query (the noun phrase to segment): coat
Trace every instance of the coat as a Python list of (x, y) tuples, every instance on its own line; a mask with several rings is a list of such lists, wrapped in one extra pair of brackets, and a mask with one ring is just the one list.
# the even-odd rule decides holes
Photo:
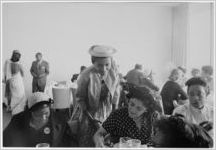
[[(30, 113), (26, 111), (23, 112), (18, 114), (14, 116), (9, 124), (5, 129), (3, 132), (3, 146), (6, 147), (35, 147), (38, 141), (34, 141), (34, 136), (31, 134), (30, 129), (29, 122), (30, 124)], [(72, 135), (69, 127), (67, 123), (59, 120), (59, 118), (55, 117), (54, 113), (52, 111), (49, 119), (51, 125), (50, 125), (52, 129), (51, 140), (50, 147), (70, 147), (77, 146), (75, 140), (75, 139)]]

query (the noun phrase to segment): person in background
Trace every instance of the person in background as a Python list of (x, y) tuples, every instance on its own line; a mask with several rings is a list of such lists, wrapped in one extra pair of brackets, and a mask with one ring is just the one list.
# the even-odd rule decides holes
[(152, 125), (152, 121), (157, 113), (161, 112), (160, 108), (155, 101), (150, 89), (149, 89), (145, 87), (139, 87), (133, 86), (130, 90), (127, 96), (129, 98), (129, 102), (128, 107), (122, 108), (117, 110), (110, 114), (110, 115), (95, 134), (94, 137), (94, 141), (96, 145), (96, 147), (104, 147), (105, 143), (104, 142), (104, 136), (110, 133), (111, 141), (114, 144), (119, 142), (120, 137), (128, 137), (134, 139), (140, 139), (142, 144), (146, 144), (149, 143), (150, 139)]
[(199, 69), (195, 68), (194, 67), (191, 71), (192, 78), (193, 77), (200, 77), (201, 75), (201, 73)]
[(46, 86), (47, 76), (49, 73), (49, 63), (46, 61), (42, 59), (42, 53), (38, 52), (37, 54), (36, 52), (36, 61), (33, 61), (30, 71), (33, 77), (32, 87), (32, 91), (33, 93), (36, 92), (44, 92), (45, 86)]
[(213, 79), (212, 75), (213, 77), (213, 67), (208, 65), (204, 66), (201, 68), (201, 76), (206, 82), (210, 90), (209, 92), (213, 92), (214, 91), (213, 86), (214, 88), (214, 83)]
[(183, 105), (178, 107), (173, 111), (173, 115), (178, 114), (183, 115), (187, 121), (191, 122), (198, 125), (202, 125), (208, 131), (211, 136), (213, 136), (213, 129), (212, 131), (213, 125), (213, 108), (208, 105), (206, 105), (208, 89), (207, 83), (202, 78), (198, 77), (194, 78), (192, 78), (187, 81), (186, 83), (187, 87), (187, 91), (189, 99), (189, 103)]
[[(187, 80), (186, 74), (187, 72), (186, 68), (182, 66), (178, 66), (177, 69), (179, 69), (181, 72), (181, 78), (180, 76), (181, 81), (179, 82), (180, 86), (184, 89), (185, 87), (185, 83)], [(186, 90), (185, 89), (185, 91), (186, 91)]]
[(12, 56), (10, 60), (6, 60), (4, 67), (4, 74), (3, 81), (5, 82), (6, 86), (5, 93), (5, 97), (6, 97), (8, 101), (7, 108), (8, 111), (12, 111), (12, 115), (18, 114), (19, 113), (23, 111), (26, 105), (26, 101), (27, 101), (25, 93), (25, 89), (23, 80), (24, 74), (23, 68), (20, 62), (21, 54), (19, 50), (14, 50)]
[(80, 73), (78, 74), (74, 74), (71, 79), (71, 81), (73, 84), (76, 80), (77, 82), (78, 77), (86, 68), (86, 66), (81, 66), (80, 69)]
[(140, 64), (136, 64), (134, 69), (131, 70), (127, 73), (125, 77), (128, 83), (131, 83), (138, 86), (142, 86), (142, 80), (144, 77), (144, 73), (142, 72), (143, 66)]
[(213, 147), (213, 140), (210, 135), (206, 132), (206, 130), (198, 125), (190, 123), (186, 121), (182, 118), (178, 116), (172, 116), (168, 117), (163, 116), (153, 122), (153, 129), (151, 137), (152, 146), (158, 148), (208, 148)]
[(133, 84), (137, 86), (146, 86), (153, 90), (158, 91), (159, 91), (159, 89), (150, 79), (149, 80), (147, 76), (145, 76), (142, 70), (143, 68), (141, 64), (136, 64), (134, 69), (130, 70), (125, 77), (127, 82)]
[(175, 107), (178, 106), (179, 101), (183, 100), (183, 101), (187, 99), (187, 95), (184, 91), (180, 85), (180, 84), (182, 80), (182, 71), (178, 69), (173, 69), (169, 77), (169, 81), (166, 82), (162, 89), (160, 94), (161, 94), (163, 104), (164, 112), (165, 114), (170, 115), (171, 115)]
[(120, 95), (120, 85), (119, 73), (116, 65), (114, 61), (112, 56), (117, 50), (109, 46), (99, 45), (94, 45), (88, 50), (91, 56), (91, 60), (93, 65), (84, 70), (80, 75), (77, 82), (78, 86), (76, 93), (76, 97), (77, 105), (74, 110), (73, 114), (78, 118), (81, 123), (80, 127), (79, 140), (79, 147), (94, 147), (93, 136), (97, 129), (97, 126), (92, 122), (96, 120), (99, 122), (103, 122), (110, 114), (114, 110), (118, 108), (118, 104)]
[(73, 144), (73, 139), (70, 128), (66, 122), (59, 121), (59, 118), (56, 117), (54, 113), (50, 108), (51, 100), (50, 102), (49, 96), (44, 93), (40, 92), (34, 92), (28, 100), (28, 109), (20, 113), (13, 117), (8, 125), (3, 132), (3, 147), (36, 147), (36, 145), (41, 143), (45, 143), (49, 144), (49, 147), (64, 147), (77, 146)]

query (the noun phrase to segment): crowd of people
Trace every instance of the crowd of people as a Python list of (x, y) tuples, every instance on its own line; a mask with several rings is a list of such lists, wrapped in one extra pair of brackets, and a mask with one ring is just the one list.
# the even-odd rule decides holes
[(134, 69), (131, 70), (124, 76), (120, 73), (113, 57), (117, 50), (113, 47), (101, 45), (94, 45), (89, 49), (92, 65), (89, 67), (81, 66), (79, 74), (74, 74), (70, 81), (77, 85), (76, 91), (73, 92), (74, 100), (72, 107), (72, 113), (69, 119), (62, 119), (52, 107), (53, 101), (44, 91), (49, 73), (49, 63), (42, 59), (42, 53), (37, 53), (36, 58), (31, 67), (30, 72), (33, 77), (31, 97), (26, 98), (23, 80), (24, 73), (22, 65), (19, 62), (21, 54), (18, 50), (14, 50), (11, 59), (6, 61), (4, 68), (5, 75), (3, 80), (6, 86), (5, 95), (8, 101), (7, 105), (7, 110), (12, 112), (12, 118), (9, 124), (3, 131), (3, 147), (38, 147), (44, 145), (51, 147), (113, 147), (118, 143), (122, 137), (128, 137), (134, 139), (140, 140), (141, 144), (151, 147), (194, 147), (213, 147), (213, 136), (214, 122), (213, 118), (214, 110), (212, 106), (213, 99), (210, 95), (214, 95), (213, 76), (213, 68), (210, 66), (203, 66), (200, 70), (196, 68), (192, 69), (190, 79), (186, 78), (186, 69), (180, 66), (173, 69), (170, 74), (167, 81), (161, 88), (155, 84), (152, 72), (149, 74), (145, 74), (141, 64), (136, 64)]

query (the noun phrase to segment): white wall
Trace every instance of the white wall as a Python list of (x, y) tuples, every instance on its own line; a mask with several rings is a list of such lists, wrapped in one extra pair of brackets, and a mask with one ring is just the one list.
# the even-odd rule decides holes
[(173, 8), (173, 26), (172, 51), (172, 59), (173, 63), (177, 66), (186, 66), (186, 59), (185, 61), (187, 48), (188, 40), (188, 4), (181, 4), (181, 5), (174, 7)]
[(188, 61), (187, 59), (188, 68), (194, 67), (201, 68), (201, 66), (206, 65), (212, 65), (213, 67), (213, 61), (212, 61), (214, 56), (212, 55), (213, 53), (213, 34), (212, 25), (213, 15), (212, 17), (210, 12), (214, 10), (210, 8), (213, 7), (208, 3), (206, 4), (190, 4), (189, 7), (189, 26), (188, 30), (189, 34), (189, 39)]
[(186, 3), (188, 4), (179, 5), (173, 8), (173, 33), (172, 58), (175, 65), (181, 65), (185, 66), (188, 70), (188, 74), (190, 74), (191, 68), (195, 67), (200, 69), (204, 65), (213, 65), (214, 59), (213, 50), (214, 52), (213, 45), (214, 41), (213, 40), (213, 5), (209, 3)]
[(70, 80), (72, 74), (79, 72), (80, 65), (90, 65), (90, 57), (88, 53), (89, 47), (94, 44), (101, 44), (110, 45), (116, 48), (118, 52), (115, 57), (123, 74), (134, 67), (134, 63), (141, 63), (148, 68), (153, 68), (159, 78), (161, 77), (160, 73), (164, 70), (164, 65), (171, 61), (172, 12), (172, 7), (148, 5), (147, 3), (57, 3), (22, 3), (14, 4), (3, 4), (3, 62), (10, 57), (13, 49), (19, 49), (22, 54), (22, 61), (26, 70), (25, 75), (25, 81), (27, 92), (31, 91), (31, 77), (29, 70), (34, 57), (35, 53), (39, 51), (43, 53), (44, 57), (50, 64), (50, 80)]

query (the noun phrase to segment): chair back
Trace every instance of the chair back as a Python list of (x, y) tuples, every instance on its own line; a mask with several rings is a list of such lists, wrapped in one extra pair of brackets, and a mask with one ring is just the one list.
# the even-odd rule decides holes
[(53, 99), (54, 103), (53, 105), (54, 109), (61, 109), (70, 108), (70, 106), (72, 102), (72, 97), (71, 93), (70, 88), (66, 87), (53, 87), (52, 89), (53, 95)]

